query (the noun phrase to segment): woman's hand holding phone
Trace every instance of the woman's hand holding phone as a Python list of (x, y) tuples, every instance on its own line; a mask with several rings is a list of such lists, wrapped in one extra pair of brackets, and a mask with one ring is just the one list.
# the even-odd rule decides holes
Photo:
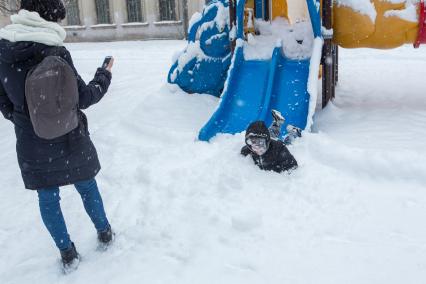
[(102, 63), (102, 68), (104, 68), (110, 72), (112, 71), (112, 69), (114, 62), (114, 58), (111, 56), (107, 56), (105, 59), (103, 65)]

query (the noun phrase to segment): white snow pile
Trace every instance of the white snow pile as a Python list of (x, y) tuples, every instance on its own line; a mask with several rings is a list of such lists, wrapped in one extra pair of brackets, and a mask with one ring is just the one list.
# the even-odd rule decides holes
[(373, 3), (369, 0), (336, 0), (336, 5), (341, 6), (347, 7), (357, 12), (368, 16), (371, 20), (374, 23), (376, 19), (377, 13)]
[(272, 23), (259, 20), (256, 20), (255, 25), (256, 28), (260, 34), (255, 36), (249, 34), (248, 40), (244, 45), (244, 56), (246, 60), (266, 60), (272, 57), (273, 50), (277, 45), (277, 40), (281, 41), (284, 55), (291, 59), (305, 59), (310, 58), (312, 54), (313, 42), (314, 38), (312, 29), (312, 25), (310, 21), (304, 21), (298, 22), (292, 25), (284, 18), (276, 18)]
[(322, 54), (323, 47), (324, 41), (322, 37), (318, 37), (314, 39), (313, 47), (312, 56), (310, 60), (309, 75), (307, 87), (308, 92), (310, 96), (309, 103), (309, 108), (306, 129), (310, 130), (314, 122), (313, 120), (318, 100), (317, 95), (319, 92), (319, 87), (322, 83), (318, 76), (320, 73)]
[(199, 29), (198, 34), (200, 34), (208, 29), (213, 28), (215, 25), (219, 30), (219, 31), (223, 32), (228, 25), (229, 27), (229, 9), (221, 2), (215, 2), (206, 6), (203, 13), (204, 15), (208, 13), (211, 9), (217, 9), (217, 13), (215, 18), (211, 21), (209, 22), (203, 23)]
[(62, 207), (72, 239), (83, 258), (78, 270), (66, 276), (60, 273), (59, 255), (39, 216), (37, 194), (23, 189), (15, 151), (15, 135), (12, 123), (0, 119), (0, 209), (0, 284), (39, 283), (72, 284), (102, 283), (245, 284), (298, 284), (423, 283), (426, 278), (426, 147), (426, 103), (424, 91), (426, 48), (415, 50), (410, 46), (388, 51), (366, 49), (340, 50), (339, 85), (335, 102), (322, 112), (319, 108), (314, 121), (314, 133), (307, 133), (289, 149), (298, 161), (300, 167), (290, 175), (265, 172), (258, 169), (250, 158), (241, 157), (240, 150), (244, 143), (244, 135), (220, 135), (210, 143), (196, 141), (197, 133), (217, 107), (218, 99), (207, 95), (189, 95), (166, 83), (172, 53), (186, 46), (185, 41), (145, 41), (135, 42), (68, 44), (76, 66), (85, 80), (89, 81), (106, 54), (116, 58), (111, 89), (101, 102), (86, 111), (92, 138), (97, 148), (103, 168), (97, 178), (110, 221), (117, 234), (115, 244), (106, 252), (96, 251), (96, 232), (84, 210), (78, 193), (70, 186), (61, 191)]
[[(416, 22), (418, 21), (418, 17), (417, 13), (419, 0), (379, 0), (383, 2), (387, 2), (395, 4), (405, 3), (405, 8), (401, 10), (393, 10), (385, 12), (385, 17), (391, 17), (393, 16), (398, 17), (407, 21)], [(355, 11), (362, 14), (369, 16), (373, 23), (376, 21), (377, 13), (373, 2), (369, 0), (336, 0), (336, 4), (340, 6), (344, 6), (350, 8)]]
[(399, 10), (393, 10), (385, 12), (385, 17), (390, 17), (394, 16), (410, 22), (418, 22), (418, 6), (419, 0), (386, 0), (393, 3), (404, 3), (405, 1), (405, 9)]
[(179, 73), (182, 72), (186, 65), (192, 60), (196, 58), (198, 59), (196, 60), (209, 60), (207, 59), (211, 58), (204, 54), (204, 53), (200, 47), (200, 42), (198, 41), (194, 41), (196, 42), (189, 42), (187, 46), (183, 52), (180, 52), (176, 53), (173, 57), (175, 63), (176, 59), (178, 64), (177, 66), (174, 70), (170, 77), (172, 81), (175, 81)]
[(192, 27), (198, 22), (202, 19), (203, 14), (199, 12), (195, 12), (191, 17), (190, 21), (189, 19), (188, 27), (188, 31), (191, 30)]
[(382, 2), (386, 2), (394, 4), (400, 4), (405, 3), (407, 5), (417, 4), (421, 1), (419, 0), (381, 0)]

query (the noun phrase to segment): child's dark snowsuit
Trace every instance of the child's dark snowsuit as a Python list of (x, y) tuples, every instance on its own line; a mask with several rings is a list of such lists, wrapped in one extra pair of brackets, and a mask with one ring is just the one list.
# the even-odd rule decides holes
[(248, 137), (267, 137), (267, 143), (269, 147), (266, 153), (260, 156), (253, 152), (248, 145), (244, 146), (241, 151), (241, 154), (245, 156), (251, 155), (256, 165), (263, 170), (272, 171), (279, 173), (293, 169), (297, 168), (298, 164), (283, 142), (279, 140), (272, 140), (270, 136), (270, 132), (263, 121), (256, 121), (251, 124), (247, 129), (246, 134), (246, 142)]

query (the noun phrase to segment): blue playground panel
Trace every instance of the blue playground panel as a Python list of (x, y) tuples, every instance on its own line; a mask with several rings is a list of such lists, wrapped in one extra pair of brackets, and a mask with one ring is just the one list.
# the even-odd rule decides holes
[(213, 58), (208, 61), (202, 60), (195, 58), (185, 65), (181, 73), (179, 72), (175, 80), (171, 83), (171, 75), (178, 65), (177, 62), (173, 65), (169, 74), (169, 83), (177, 84), (183, 90), (188, 93), (204, 93), (216, 96), (220, 96), (223, 89), (223, 86), (226, 79), (227, 71), (231, 62), (231, 56), (223, 59), (219, 58)]
[[(180, 70), (176, 70), (178, 67), (178, 60), (173, 64), (168, 75), (168, 82), (172, 84), (178, 84), (185, 92), (192, 93), (206, 93), (216, 96), (220, 96), (227, 76), (227, 72), (231, 63), (231, 52), (229, 36), (229, 27), (225, 26), (222, 30), (216, 24), (206, 27), (199, 36), (200, 50), (200, 54), (194, 56), (194, 58), (190, 61)], [(204, 9), (202, 17), (195, 23), (191, 26), (188, 37), (188, 44), (193, 43), (197, 40), (197, 34), (200, 28), (205, 24), (215, 20), (218, 13), (217, 3), (222, 3), (226, 8), (229, 7), (228, 0), (218, 0), (216, 1), (210, 1), (208, 5)], [(172, 75), (176, 72), (176, 76)]]

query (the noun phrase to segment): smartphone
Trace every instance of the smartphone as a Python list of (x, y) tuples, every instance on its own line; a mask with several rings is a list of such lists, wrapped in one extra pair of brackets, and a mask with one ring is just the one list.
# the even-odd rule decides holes
[(106, 56), (102, 65), (102, 68), (106, 69), (110, 63), (113, 57), (111, 56), (107, 56), (107, 58)]

